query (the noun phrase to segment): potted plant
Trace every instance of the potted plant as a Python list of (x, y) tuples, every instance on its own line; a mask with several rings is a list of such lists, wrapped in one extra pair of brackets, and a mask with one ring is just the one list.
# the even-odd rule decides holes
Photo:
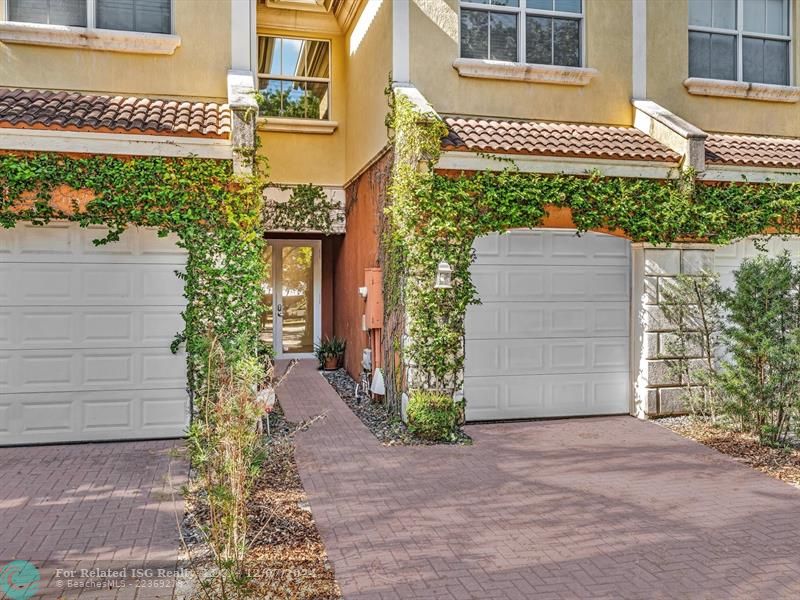
[(320, 343), (315, 346), (315, 354), (320, 364), (320, 368), (327, 370), (334, 370), (340, 367), (344, 355), (346, 344), (345, 340), (334, 336), (324, 338)]

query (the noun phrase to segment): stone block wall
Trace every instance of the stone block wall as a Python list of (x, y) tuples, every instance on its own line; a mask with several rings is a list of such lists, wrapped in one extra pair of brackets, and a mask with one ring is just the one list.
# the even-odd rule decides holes
[[(673, 284), (679, 274), (697, 275), (714, 269), (714, 249), (710, 246), (686, 245), (675, 245), (668, 248), (656, 248), (635, 244), (633, 260), (633, 336), (632, 361), (636, 412), (638, 416), (647, 417), (684, 413), (686, 410), (681, 399), (682, 390), (670, 365), (668, 350), (670, 338), (674, 335), (674, 328), (666, 318), (660, 305), (663, 301), (663, 291)], [(702, 351), (698, 348), (696, 353), (686, 357), (702, 363)]]

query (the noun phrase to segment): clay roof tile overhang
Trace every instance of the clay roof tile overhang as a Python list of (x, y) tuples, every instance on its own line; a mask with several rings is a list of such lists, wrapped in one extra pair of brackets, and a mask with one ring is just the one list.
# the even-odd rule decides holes
[(641, 131), (632, 127), (611, 126), (571, 123), (540, 122), (516, 120), (502, 120), (482, 117), (444, 116), (444, 120), (450, 132), (442, 141), (442, 150), (573, 158), (645, 161), (678, 164), (680, 156)]
[(708, 135), (705, 144), (706, 153), (705, 157), (707, 168), (717, 166), (775, 169), (800, 169), (800, 138), (788, 138), (714, 133)]
[(196, 102), (117, 96), (91, 95), (73, 92), (0, 88), (0, 128), (28, 128), (58, 130), (216, 138), (227, 138), (230, 133), (230, 113), (227, 105), (210, 102)]

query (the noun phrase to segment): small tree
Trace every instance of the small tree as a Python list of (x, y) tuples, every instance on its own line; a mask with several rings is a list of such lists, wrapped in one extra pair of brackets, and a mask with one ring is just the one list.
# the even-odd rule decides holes
[(777, 258), (762, 256), (745, 261), (735, 273), (735, 288), (723, 293), (723, 302), (727, 312), (728, 323), (723, 334), (728, 353), (721, 372), (720, 380), (727, 399), (726, 410), (735, 417), (741, 429), (758, 435), (764, 444), (784, 444), (791, 428), (797, 425), (800, 412), (800, 289), (800, 273), (786, 254)]
[(664, 350), (675, 379), (681, 382), (684, 389), (683, 398), (692, 413), (706, 415), (716, 422), (720, 401), (717, 377), (717, 366), (720, 353), (720, 341), (723, 325), (718, 274), (704, 273), (696, 276), (681, 275), (670, 285), (660, 284), (660, 309), (676, 330), (666, 335)]

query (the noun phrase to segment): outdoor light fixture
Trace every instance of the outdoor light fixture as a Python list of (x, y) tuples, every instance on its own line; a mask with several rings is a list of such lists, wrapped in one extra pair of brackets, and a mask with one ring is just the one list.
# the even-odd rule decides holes
[(447, 261), (441, 261), (438, 265), (434, 289), (452, 289), (452, 274), (453, 270)]

